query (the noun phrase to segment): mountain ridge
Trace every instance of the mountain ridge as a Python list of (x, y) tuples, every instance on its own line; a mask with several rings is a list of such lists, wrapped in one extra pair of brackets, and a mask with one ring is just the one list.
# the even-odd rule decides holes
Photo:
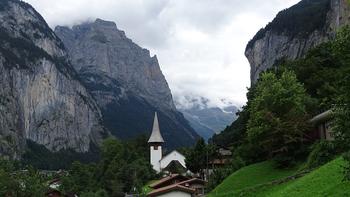
[(118, 29), (114, 22), (97, 19), (93, 22), (87, 22), (71, 27), (57, 26), (54, 31), (61, 39), (69, 52), (70, 59), (83, 82), (95, 99), (102, 111), (104, 123), (109, 130), (111, 130), (112, 134), (123, 139), (134, 137), (141, 134), (149, 134), (151, 130), (153, 116), (155, 111), (158, 112), (160, 124), (162, 131), (168, 147), (173, 148), (192, 145), (196, 140), (198, 136), (191, 127), (180, 112), (178, 112), (174, 104), (171, 92), (166, 80), (162, 73), (156, 56), (150, 56), (150, 52), (134, 43), (131, 39), (127, 38), (124, 32)]

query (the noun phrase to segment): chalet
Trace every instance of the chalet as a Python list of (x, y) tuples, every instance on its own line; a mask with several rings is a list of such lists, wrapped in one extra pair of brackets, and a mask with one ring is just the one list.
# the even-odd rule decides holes
[(163, 187), (175, 184), (185, 181), (189, 180), (190, 178), (187, 177), (179, 174), (172, 174), (150, 185), (150, 187), (154, 189), (158, 189)]
[(329, 111), (326, 111), (313, 117), (310, 121), (310, 122), (313, 126), (313, 129), (311, 133), (310, 131), (309, 137), (312, 139), (319, 139), (330, 140), (334, 140), (334, 134), (331, 127), (331, 122), (333, 119), (333, 114), (332, 110), (327, 110)]
[(148, 197), (163, 196), (165, 197), (170, 196), (178, 196), (180, 197), (185, 196), (183, 197), (189, 196), (193, 197), (194, 196), (204, 196), (204, 191), (206, 182), (200, 179), (195, 178), (191, 178), (178, 174), (173, 174), (169, 176), (162, 179), (157, 182), (150, 185), (150, 188), (155, 189), (146, 196), (150, 196)]
[(195, 192), (195, 190), (191, 188), (176, 184), (172, 184), (174, 185), (171, 185), (154, 190), (148, 194), (147, 193), (147, 197), (192, 197)]
[(217, 156), (210, 161), (209, 162), (209, 168), (212, 169), (223, 167), (228, 164), (230, 163), (232, 156), (232, 151), (227, 148), (220, 147), (217, 151)]
[(148, 143), (150, 147), (150, 162), (154, 170), (159, 173), (160, 172), (167, 168), (170, 164), (180, 165), (183, 169), (187, 169), (185, 162), (185, 158), (182, 154), (175, 150), (163, 157), (162, 148), (164, 141), (160, 131), (157, 113), (155, 113), (155, 114), (152, 131), (151, 135), (148, 141)]

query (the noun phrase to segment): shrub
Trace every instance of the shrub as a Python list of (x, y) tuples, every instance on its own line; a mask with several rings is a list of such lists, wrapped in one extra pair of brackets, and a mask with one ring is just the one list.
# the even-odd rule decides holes
[(343, 156), (344, 160), (346, 161), (344, 166), (343, 167), (343, 176), (344, 174), (343, 180), (346, 181), (350, 181), (350, 151), (349, 151), (343, 154)]
[(306, 167), (308, 169), (312, 169), (322, 165), (330, 161), (336, 156), (337, 152), (336, 147), (333, 142), (325, 141), (319, 141), (321, 142), (316, 142), (312, 147), (312, 149), (309, 155), (307, 160)]

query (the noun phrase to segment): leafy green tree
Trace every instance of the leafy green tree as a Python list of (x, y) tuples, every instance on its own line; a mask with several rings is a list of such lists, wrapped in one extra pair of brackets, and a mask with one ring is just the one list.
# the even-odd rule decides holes
[(205, 142), (203, 138), (202, 138), (198, 140), (194, 148), (189, 150), (187, 153), (185, 163), (186, 161), (186, 165), (189, 170), (194, 173), (201, 173), (206, 166), (207, 162), (207, 151)]
[(279, 79), (274, 73), (270, 72), (263, 73), (260, 80), (257, 85), (255, 98), (252, 101), (250, 109), (249, 108), (250, 118), (247, 127), (247, 132), (249, 141), (255, 144), (265, 151), (270, 158), (274, 157), (278, 161), (280, 165), (288, 165), (294, 160), (296, 153), (303, 141), (303, 137), (304, 131), (308, 128), (307, 123), (308, 115), (306, 111), (306, 106), (310, 99), (305, 90), (302, 84), (298, 82), (295, 74), (290, 71), (284, 71)]

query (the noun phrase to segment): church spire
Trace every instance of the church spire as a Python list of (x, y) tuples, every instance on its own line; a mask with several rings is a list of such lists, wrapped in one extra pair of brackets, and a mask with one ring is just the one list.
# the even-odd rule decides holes
[(152, 133), (148, 141), (148, 143), (163, 143), (164, 141), (162, 137), (160, 132), (158, 120), (157, 113), (156, 111), (155, 113), (153, 126)]

